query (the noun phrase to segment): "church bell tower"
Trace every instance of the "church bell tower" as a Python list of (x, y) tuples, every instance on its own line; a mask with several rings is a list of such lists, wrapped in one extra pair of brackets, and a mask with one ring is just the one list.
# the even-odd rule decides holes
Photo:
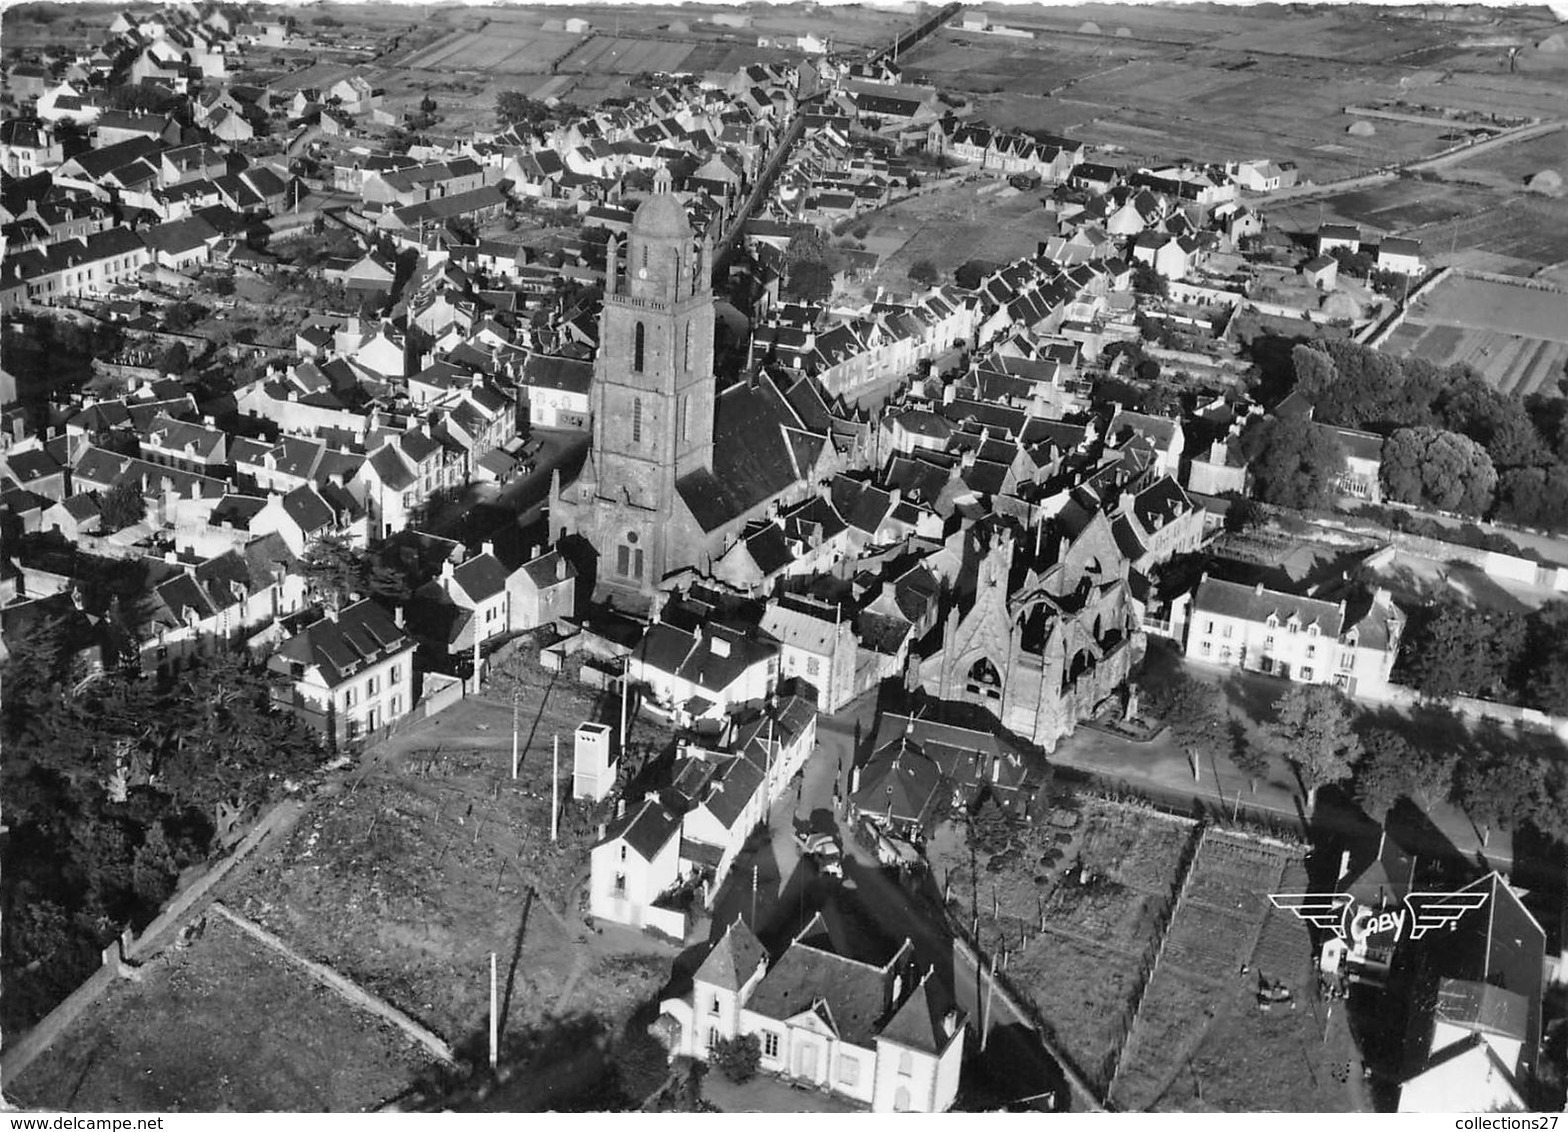
[(677, 502), (676, 482), (687, 473), (712, 466), (715, 383), (713, 371), (714, 318), (709, 242), (694, 235), (681, 202), (671, 193), (668, 173), (660, 170), (653, 195), (636, 210), (624, 248), (613, 236), (609, 245), (600, 336), (593, 383), (592, 505), (599, 589), (622, 604), (641, 604), (667, 573), (695, 563), (698, 547), (667, 546), (668, 521)]

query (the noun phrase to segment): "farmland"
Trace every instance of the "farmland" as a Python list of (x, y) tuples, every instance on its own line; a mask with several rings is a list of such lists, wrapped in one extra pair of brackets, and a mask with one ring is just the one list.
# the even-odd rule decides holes
[(1534, 289), (1455, 275), (1449, 277), (1411, 305), (1409, 316), (1385, 345), (1393, 353), (1419, 356), (1440, 365), (1461, 362), (1470, 364), (1498, 389), (1523, 396), (1544, 389), (1550, 392), (1568, 360), (1568, 297), (1559, 291)]
[[(1149, 987), (1113, 1093), (1113, 1102), (1123, 1111), (1365, 1111), (1358, 1072), (1349, 1071), (1358, 1059), (1345, 1028), (1331, 1024), (1323, 1004), (1316, 1001), (1316, 977), (1307, 927), (1289, 913), (1275, 909), (1265, 900), (1268, 892), (1300, 891), (1306, 883), (1304, 866), (1294, 853), (1225, 834), (1209, 833), (1196, 860), (1185, 900), (1173, 919), (1164, 955)], [(1285, 985), (1295, 1005), (1276, 1003), (1264, 1010), (1255, 995), (1263, 983)], [(1340, 1063), (1347, 1067), (1341, 1081), (1331, 1070)]]
[[(1057, 1035), (1057, 1042), (1090, 1079), (1098, 1079), (1121, 1035), (1128, 1003), (1176, 878), (1179, 856), (1192, 834), (1191, 824), (1097, 799), (1082, 799), (1074, 832), (1058, 834), (1059, 848), (1048, 848), (1041, 831), (1031, 830), (1031, 845), (1014, 858), (984, 856), (977, 887), (962, 834), (952, 830), (932, 847), (932, 863), (949, 885), (952, 911), (962, 919), (977, 915), (981, 945), (989, 951), (1006, 948), (1008, 980), (1033, 1001)], [(1044, 859), (1059, 860), (1066, 869), (1045, 864)]]
[(140, 980), (113, 983), (99, 1003), (6, 1089), (9, 1096), (31, 1106), (92, 1111), (363, 1111), (399, 1093), (428, 1064), (428, 1053), (397, 1030), (353, 1008), (280, 957), (217, 916), (210, 916), (199, 939), (142, 968)]

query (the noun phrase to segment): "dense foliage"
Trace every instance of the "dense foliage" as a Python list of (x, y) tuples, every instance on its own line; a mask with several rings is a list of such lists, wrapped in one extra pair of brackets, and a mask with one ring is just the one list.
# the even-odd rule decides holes
[(1553, 602), (1534, 612), (1489, 612), (1448, 601), (1414, 611), (1401, 646), (1394, 678), (1425, 696), (1443, 700), (1462, 695), (1530, 707), (1555, 715), (1568, 715), (1568, 603)]
[(1489, 454), (1482, 446), (1468, 437), (1442, 429), (1423, 426), (1395, 430), (1383, 446), (1380, 477), (1385, 491), (1391, 500), (1452, 512), (1479, 516), (1490, 510), (1497, 479)]
[(265, 673), (233, 655), (219, 655), (188, 669), (172, 682), (159, 682), (129, 670), (111, 670), (90, 680), (66, 642), (63, 620), (39, 619), (8, 639), (9, 655), (0, 673), (5, 690), (0, 726), (6, 755), (0, 768), (9, 832), (5, 846), (3, 955), (4, 995), (0, 1000), (0, 1018), (9, 1033), (26, 1027), (46, 1012), (97, 966), (99, 948), (127, 925), (139, 927), (151, 919), (173, 890), (181, 869), (201, 860), (232, 830), (236, 820), (277, 793), (286, 779), (320, 764), (320, 743), (291, 716), (272, 710)]
[[(1463, 475), (1439, 474), (1436, 495), (1460, 498), (1471, 512), (1480, 515), (1483, 497), (1494, 518), (1539, 528), (1568, 531), (1568, 400), (1561, 395), (1536, 393), (1522, 399), (1490, 387), (1470, 366), (1460, 364), (1441, 369), (1419, 357), (1398, 358), (1349, 341), (1324, 339), (1295, 346), (1291, 356), (1296, 391), (1314, 407), (1314, 419), (1320, 423), (1370, 430), (1392, 438), (1401, 430), (1436, 430), (1467, 439), (1484, 451), (1493, 473), (1493, 488), (1481, 491), (1488, 474), (1470, 448), (1444, 440), (1440, 453), (1448, 464), (1472, 469)], [(1414, 486), (1403, 472), (1399, 497), (1422, 502), (1434, 485)], [(1409, 454), (1396, 447), (1396, 460)], [(1402, 442), (1406, 447), (1416, 438), (1407, 435)], [(1416, 434), (1430, 442), (1430, 432)]]
[(1254, 479), (1254, 495), (1264, 502), (1293, 509), (1314, 509), (1330, 503), (1336, 480), (1345, 467), (1345, 452), (1332, 432), (1300, 417), (1277, 417), (1254, 420), (1241, 435), (1241, 447)]
[(710, 1053), (711, 1062), (732, 1082), (742, 1083), (754, 1076), (760, 1066), (761, 1048), (759, 1039), (755, 1033), (748, 1033), (729, 1039), (720, 1038), (714, 1045)]

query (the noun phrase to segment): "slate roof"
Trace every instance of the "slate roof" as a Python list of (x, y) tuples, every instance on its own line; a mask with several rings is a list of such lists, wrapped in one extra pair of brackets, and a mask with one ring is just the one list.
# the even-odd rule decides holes
[(1445, 978), (1439, 981), (1437, 993), (1436, 1016), (1438, 1020), (1481, 1033), (1488, 1033), (1523, 1040), (1528, 1036), (1529, 1011), (1525, 998), (1520, 994), (1480, 982)]
[[(841, 1040), (866, 1048), (871, 1047), (886, 1011), (890, 988), (888, 972), (803, 942), (797, 939), (766, 973), (747, 1003), (748, 1010), (782, 1021), (817, 1007), (826, 1007), (823, 1016), (837, 1032)], [(801, 935), (813, 934), (811, 924)]]
[(587, 396), (593, 375), (593, 363), (564, 357), (547, 355), (530, 355), (525, 363), (523, 374), (524, 383), (532, 387), (555, 389)]
[(916, 989), (897, 1010), (879, 1035), (882, 1039), (938, 1057), (964, 1028), (967, 1014), (958, 1009), (952, 995), (929, 972)]
[(623, 838), (629, 847), (645, 860), (652, 861), (673, 836), (678, 836), (682, 819), (672, 812), (654, 797), (650, 797), (635, 809), (609, 823), (599, 845), (607, 844)]
[(329, 687), (336, 687), (374, 663), (413, 647), (413, 642), (382, 607), (372, 600), (367, 599), (341, 610), (335, 618), (324, 618), (306, 627), (283, 644), (275, 655), (285, 661), (294, 661), (318, 667)]
[(1273, 613), (1282, 626), (1295, 614), (1303, 628), (1315, 622), (1323, 636), (1337, 638), (1343, 629), (1344, 609), (1341, 604), (1206, 577), (1199, 585), (1194, 602), (1194, 615), (1216, 614), (1262, 624)]
[(483, 553), (468, 559), (454, 569), (454, 581), (473, 602), (483, 602), (505, 591), (508, 574), (493, 554)]
[(797, 482), (797, 472), (784, 426), (799, 427), (799, 421), (771, 379), (764, 377), (753, 384), (744, 380), (719, 394), (716, 405), (712, 467), (688, 473), (677, 482), (677, 490), (694, 518), (706, 533), (713, 531), (780, 493)]

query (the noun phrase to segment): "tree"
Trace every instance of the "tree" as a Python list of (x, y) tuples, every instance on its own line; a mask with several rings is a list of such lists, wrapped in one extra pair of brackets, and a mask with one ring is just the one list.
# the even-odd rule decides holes
[(1345, 468), (1344, 452), (1334, 435), (1324, 428), (1291, 420), (1269, 419), (1253, 421), (1242, 434), (1241, 445), (1253, 476), (1257, 497), (1265, 502), (1294, 509), (1306, 509), (1324, 506), (1329, 502), (1337, 479)]
[(1223, 694), (1212, 684), (1194, 678), (1183, 670), (1178, 670), (1156, 698), (1152, 709), (1158, 714), (1176, 745), (1187, 754), (1197, 776), (1203, 752), (1219, 750), (1225, 737), (1228, 715)]
[(1497, 475), (1489, 455), (1481, 445), (1463, 435), (1432, 427), (1397, 429), (1384, 444), (1379, 475), (1386, 493), (1394, 501), (1434, 507), (1440, 510), (1475, 515), (1482, 515), (1490, 508), (1497, 483)]
[(831, 296), (834, 289), (832, 270), (824, 263), (806, 261), (789, 266), (783, 290), (784, 296), (793, 301), (809, 304), (819, 304)]
[(305, 552), (301, 564), (308, 591), (314, 600), (321, 601), (332, 609), (339, 609), (355, 600), (365, 592), (365, 562), (344, 536), (334, 533), (318, 537)]
[(1140, 262), (1134, 265), (1132, 273), (1132, 288), (1138, 294), (1165, 298), (1169, 292), (1168, 281), (1149, 264)]
[(923, 258), (914, 262), (908, 270), (908, 279), (925, 287), (933, 286), (939, 279), (939, 274), (935, 265), (931, 260)]
[(188, 351), (184, 343), (176, 340), (164, 351), (160, 361), (160, 368), (163, 373), (178, 376), (184, 374), (190, 367)]
[(1398, 664), (1398, 679), (1424, 696), (1444, 701), (1458, 695), (1504, 698), (1510, 697), (1510, 675), (1525, 651), (1526, 623), (1514, 614), (1486, 612), (1451, 601), (1417, 610), (1406, 630)]
[(497, 93), (495, 103), (497, 120), (504, 126), (519, 125), (532, 126), (551, 120), (554, 112), (545, 102), (530, 98), (521, 91), (507, 90)]
[(1451, 752), (1440, 752), (1425, 745), (1417, 748), (1396, 731), (1379, 727), (1364, 738), (1365, 754), (1355, 770), (1355, 799), (1368, 815), (1381, 820), (1401, 797), (1411, 798), (1425, 810), (1447, 797), (1452, 785), (1457, 756)]
[(1343, 781), (1349, 777), (1362, 752), (1361, 743), (1352, 726), (1351, 710), (1345, 698), (1335, 689), (1322, 685), (1302, 685), (1291, 689), (1275, 703), (1276, 720), (1269, 729), (1281, 752), (1296, 770), (1306, 793), (1306, 805), (1309, 816), (1314, 812), (1318, 792), (1322, 787)]
[(1546, 604), (1529, 617), (1522, 646), (1514, 659), (1511, 686), (1521, 689), (1529, 705), (1552, 715), (1568, 715), (1568, 603), (1554, 601)]
[[(1548, 765), (1540, 757), (1500, 745), (1497, 749), (1476, 751), (1460, 763), (1456, 780), (1456, 800), (1476, 824), (1481, 827), (1483, 844), (1488, 843), (1492, 829), (1511, 830), (1535, 818), (1554, 801), (1548, 783)], [(1561, 819), (1559, 815), (1546, 818), (1550, 824), (1559, 824)]]
[(105, 533), (113, 533), (141, 521), (146, 516), (146, 503), (137, 483), (132, 480), (125, 480), (113, 487), (100, 498), (100, 529)]
[(754, 1033), (747, 1033), (729, 1039), (721, 1038), (710, 1049), (710, 1060), (731, 1082), (742, 1083), (752, 1078), (760, 1065), (761, 1051), (760, 1038)]
[(982, 790), (981, 796), (968, 816), (969, 836), (972, 844), (983, 852), (994, 854), (1003, 852), (1011, 846), (1017, 832), (1018, 823), (1001, 805), (990, 789)]

